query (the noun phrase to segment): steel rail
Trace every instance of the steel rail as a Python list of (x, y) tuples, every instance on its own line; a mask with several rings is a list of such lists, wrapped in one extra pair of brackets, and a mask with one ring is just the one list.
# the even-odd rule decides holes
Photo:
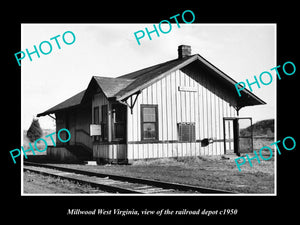
[(234, 194), (236, 193), (224, 190), (209, 188), (197, 186), (182, 184), (170, 182), (160, 181), (142, 178), (137, 178), (133, 177), (116, 175), (100, 173), (98, 172), (94, 172), (83, 170), (68, 168), (55, 165), (44, 164), (36, 163), (25, 161), (24, 164), (25, 165), (40, 167), (59, 170), (61, 171), (80, 174), (89, 176), (93, 176), (103, 178), (107, 178), (120, 181), (134, 183), (143, 184), (161, 188), (166, 189), (170, 189), (187, 192), (205, 193), (214, 194)]
[(111, 193), (124, 193), (143, 194), (142, 192), (136, 191), (131, 189), (123, 188), (105, 184), (100, 183), (91, 181), (89, 181), (79, 178), (70, 177), (65, 174), (57, 174), (40, 170), (36, 169), (28, 168), (24, 168), (24, 171), (28, 171), (41, 174), (47, 176), (51, 176), (64, 179), (69, 180), (83, 184), (85, 184), (95, 188), (99, 188), (100, 190), (105, 191)]

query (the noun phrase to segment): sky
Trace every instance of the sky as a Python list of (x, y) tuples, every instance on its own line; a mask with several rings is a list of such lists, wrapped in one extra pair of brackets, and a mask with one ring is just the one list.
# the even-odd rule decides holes
[[(267, 86), (261, 85), (260, 89), (253, 85), (253, 93), (266, 102), (266, 105), (245, 107), (240, 110), (239, 117), (253, 117), (253, 123), (260, 120), (276, 118), (276, 78), (275, 71), (269, 70), (276, 66), (276, 24), (180, 24), (180, 29), (174, 23), (170, 32), (166, 34), (161, 34), (158, 38), (154, 32), (150, 41), (146, 34), (139, 46), (134, 36), (134, 33), (147, 27), (151, 31), (153, 24), (140, 24), (21, 24), (21, 51), (34, 51), (34, 44), (38, 48), (41, 42), (48, 41), (52, 44), (52, 52), (47, 55), (40, 54), (40, 58), (35, 54), (31, 54), (32, 62), (27, 56), (21, 61), (22, 103), (21, 115), (22, 129), (28, 129), (33, 119), (37, 114), (45, 111), (87, 88), (92, 76), (115, 77), (150, 66), (177, 58), (177, 47), (183, 44), (192, 46), (192, 54), (199, 54), (222, 71), (238, 82), (247, 80), (254, 81), (254, 75), (258, 77), (264, 71), (270, 72), (273, 76), (273, 82)], [(49, 116), (39, 117), (40, 126), (44, 129), (55, 129), (55, 123)], [(76, 40), (72, 45), (66, 45), (62, 39), (62, 35), (67, 31), (71, 31), (75, 34)], [(57, 46), (54, 40), (49, 40), (57, 35), (61, 50)], [(66, 35), (66, 41), (69, 42), (73, 40), (70, 35)], [(43, 44), (43, 50), (47, 52), (47, 44)]]

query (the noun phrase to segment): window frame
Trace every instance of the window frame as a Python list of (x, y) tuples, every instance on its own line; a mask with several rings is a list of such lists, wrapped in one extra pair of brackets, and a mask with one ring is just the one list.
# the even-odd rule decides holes
[[(158, 116), (158, 105), (156, 104), (141, 104), (140, 107), (140, 112), (141, 120), (140, 118), (141, 135), (141, 141), (146, 142), (157, 142), (158, 140), (159, 135), (158, 124), (159, 123)], [(153, 139), (145, 139), (144, 134), (144, 124), (146, 123), (151, 123), (155, 124), (155, 138)], [(144, 118), (143, 109), (146, 108), (154, 108), (155, 110), (155, 122), (144, 122)]]
[[(100, 115), (99, 106), (95, 106), (93, 110), (93, 116), (94, 114), (93, 119), (93, 123), (96, 124), (100, 124)], [(97, 120), (99, 121), (96, 121)]]
[[(196, 142), (196, 138), (195, 135), (196, 129), (195, 122), (189, 122), (187, 123), (178, 123), (178, 141), (181, 142)], [(183, 126), (188, 126), (188, 140), (183, 140)]]

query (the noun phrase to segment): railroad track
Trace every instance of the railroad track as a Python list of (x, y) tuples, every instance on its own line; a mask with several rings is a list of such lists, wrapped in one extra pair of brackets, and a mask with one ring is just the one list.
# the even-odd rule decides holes
[(137, 178), (125, 176), (114, 175), (88, 171), (69, 168), (54, 165), (44, 164), (35, 163), (26, 161), (28, 162), (24, 162), (23, 170), (38, 173), (45, 175), (57, 177), (70, 180), (81, 183), (87, 184), (91, 186), (96, 187), (107, 192), (112, 193), (149, 194), (171, 194), (186, 193), (195, 194), (199, 193), (222, 194), (226, 193), (229, 194), (233, 194), (233, 192), (223, 190), (200, 187), (182, 184), (158, 181), (154, 180)]

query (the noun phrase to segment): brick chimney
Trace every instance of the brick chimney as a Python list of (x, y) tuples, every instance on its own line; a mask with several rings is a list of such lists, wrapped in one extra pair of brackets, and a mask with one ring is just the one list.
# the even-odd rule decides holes
[(181, 59), (187, 56), (190, 56), (191, 54), (191, 46), (187, 45), (181, 45), (179, 46), (178, 47), (178, 58)]

